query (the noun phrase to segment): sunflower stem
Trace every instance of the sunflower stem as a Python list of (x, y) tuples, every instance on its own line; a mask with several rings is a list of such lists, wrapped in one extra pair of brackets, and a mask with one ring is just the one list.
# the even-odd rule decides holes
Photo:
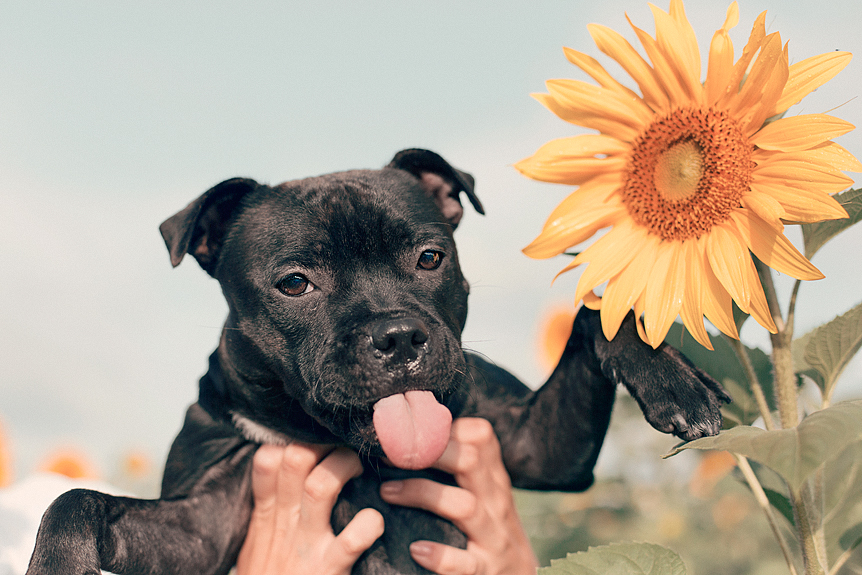
[(799, 424), (797, 387), (791, 349), (792, 333), (792, 324), (784, 322), (781, 316), (771, 269), (754, 257), (754, 262), (762, 283), (771, 314), (777, 327), (777, 332), (770, 335), (772, 346), (772, 359), (774, 374), (774, 384), (781, 425), (785, 429), (794, 427)]
[(775, 429), (775, 424), (764, 392), (749, 356), (744, 346), (740, 340), (725, 335), (724, 336), (736, 354), (748, 379), (750, 388), (754, 397), (760, 413), (764, 421), (764, 425), (767, 430), (771, 430)]
[(824, 575), (824, 569), (819, 560), (817, 546), (815, 539), (815, 532), (812, 526), (812, 518), (809, 513), (808, 507), (805, 503), (803, 494), (790, 489), (790, 499), (794, 512), (795, 521), (798, 532), (805, 570), (805, 575)]
[(798, 294), (802, 281), (797, 279), (794, 284), (788, 306), (788, 312), (785, 330), (792, 335), (794, 330), (795, 310)]
[[(795, 310), (795, 304), (798, 286), (794, 286), (787, 322), (782, 320), (771, 269), (754, 257), (755, 263), (777, 331), (771, 335), (774, 384), (779, 411), (781, 427), (785, 430), (799, 425), (799, 408), (797, 384), (791, 348), (793, 329), (792, 315)], [(818, 533), (822, 527), (812, 513), (813, 498), (806, 496), (806, 492), (798, 492), (790, 489), (790, 499), (794, 514), (806, 575), (824, 575), (824, 568), (821, 559), (824, 549), (818, 549)]]
[(779, 528), (774, 512), (762, 486), (750, 465), (746, 457), (738, 454), (734, 454), (739, 468), (752, 491), (757, 502), (763, 511), (772, 530), (780, 546), (791, 575), (797, 575), (791, 552), (787, 543)]
[(778, 333), (784, 332), (787, 327), (783, 318), (777, 296), (772, 274), (772, 270), (768, 266), (752, 255), (754, 263), (762, 284), (772, 318), (777, 328)]

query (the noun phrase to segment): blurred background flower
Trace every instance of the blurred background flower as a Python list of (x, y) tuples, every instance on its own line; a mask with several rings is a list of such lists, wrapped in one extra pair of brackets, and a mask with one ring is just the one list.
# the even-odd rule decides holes
[(79, 449), (67, 446), (58, 448), (46, 455), (42, 462), (38, 465), (37, 470), (43, 472), (54, 473), (65, 476), (72, 479), (95, 479), (100, 478), (100, 475), (91, 459)]
[(12, 459), (11, 446), (8, 437), (1, 421), (0, 422), (0, 488), (4, 487), (12, 483), (14, 477), (14, 473), (12, 465)]

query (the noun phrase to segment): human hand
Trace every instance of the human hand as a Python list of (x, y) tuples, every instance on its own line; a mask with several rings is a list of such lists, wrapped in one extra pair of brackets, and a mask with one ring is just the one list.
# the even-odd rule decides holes
[(348, 575), (357, 558), (384, 532), (383, 517), (374, 509), (362, 509), (336, 537), (330, 523), (332, 509), (341, 490), (350, 479), (363, 473), (359, 457), (347, 448), (293, 443), (285, 447), (266, 445), (260, 447), (254, 457), (252, 476), (253, 492), (255, 504), (247, 536), (237, 561), (237, 575), (276, 575), (288, 573), (313, 573), (323, 575)]
[(428, 541), (416, 541), (410, 547), (411, 555), (418, 564), (440, 575), (535, 575), (538, 562), (515, 509), (510, 478), (503, 465), (499, 443), (489, 422), (479, 418), (460, 418), (453, 422), (450, 441), (444, 453), (434, 466), (453, 475), (459, 487), (445, 485), (426, 479), (411, 479), (384, 483), (381, 487), (381, 496), (389, 503), (425, 509), (451, 521), (468, 536), (467, 550)]

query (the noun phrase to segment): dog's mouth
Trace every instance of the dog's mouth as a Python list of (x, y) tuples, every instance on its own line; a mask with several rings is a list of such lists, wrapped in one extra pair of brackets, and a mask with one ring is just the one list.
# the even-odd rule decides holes
[(329, 420), (334, 427), (347, 430), (345, 440), (361, 453), (379, 457), (385, 456), (394, 466), (404, 469), (424, 469), (431, 466), (442, 454), (448, 443), (453, 416), (451, 411), (433, 392), (425, 390), (411, 390), (393, 394), (375, 401), (366, 408), (339, 410), (333, 414), (335, 418)]
[(373, 406), (373, 426), (382, 449), (388, 459), (397, 467), (405, 469), (423, 469), (431, 466), (443, 453), (448, 443), (452, 419), (451, 411), (439, 403), (431, 391), (414, 390), (392, 395), (377, 401)]

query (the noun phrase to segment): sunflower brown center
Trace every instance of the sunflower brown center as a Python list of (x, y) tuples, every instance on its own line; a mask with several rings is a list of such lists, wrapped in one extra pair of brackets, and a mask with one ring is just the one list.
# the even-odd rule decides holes
[(703, 173), (703, 157), (699, 146), (691, 140), (686, 140), (672, 146), (657, 157), (654, 176), (654, 184), (657, 191), (669, 201), (681, 201), (691, 196), (696, 192)]
[(622, 194), (624, 203), (633, 219), (663, 239), (680, 241), (698, 237), (729, 218), (731, 211), (740, 205), (741, 198), (749, 189), (752, 167), (752, 148), (734, 120), (722, 110), (690, 108), (676, 110), (652, 123), (634, 140), (627, 168), (626, 181)]

